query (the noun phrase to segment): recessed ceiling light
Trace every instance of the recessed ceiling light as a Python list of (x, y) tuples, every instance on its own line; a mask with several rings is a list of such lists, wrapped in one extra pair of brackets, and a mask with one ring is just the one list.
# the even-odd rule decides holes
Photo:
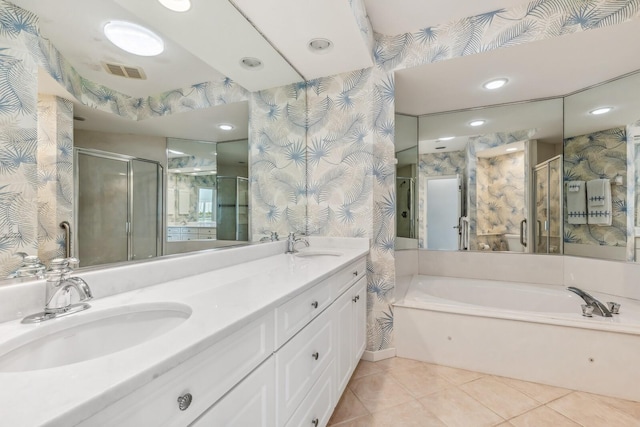
[(434, 148), (437, 150), (445, 149), (447, 147), (443, 146), (439, 146), (439, 147)]
[(217, 172), (215, 171), (211, 171), (210, 174), (217, 174)]
[(201, 168), (194, 168), (194, 171), (201, 171)]
[(178, 12), (183, 12), (188, 11), (191, 7), (191, 0), (158, 0), (163, 6), (173, 11)]
[(139, 25), (124, 21), (110, 21), (104, 26), (103, 30), (106, 37), (116, 46), (130, 53), (141, 56), (156, 56), (163, 52), (164, 48), (164, 42), (159, 36), (150, 30)]
[(487, 122), (484, 120), (476, 120), (469, 123), (469, 125), (473, 127), (476, 127), (484, 125)]
[(186, 153), (183, 152), (171, 149), (168, 150), (168, 151), (173, 154), (175, 154), (182, 155)]
[(195, 172), (190, 173), (193, 175), (199, 175)]
[(229, 131), (234, 129), (234, 126), (230, 124), (225, 124), (223, 123), (218, 125), (218, 128), (224, 131)]
[(174, 170), (175, 173), (181, 173), (181, 170)]
[(612, 107), (603, 107), (590, 111), (590, 114), (594, 115), (598, 115), (605, 114), (611, 111), (612, 109)]
[(447, 141), (452, 140), (456, 137), (454, 136), (449, 136), (445, 137), (442, 137), (437, 140), (439, 141)]
[(330, 40), (323, 38), (317, 38), (311, 40), (308, 45), (309, 48), (312, 52), (321, 54), (326, 53), (332, 48), (333, 44)]
[(514, 147), (510, 147), (512, 148), (508, 148), (507, 147), (506, 152), (511, 152), (518, 151), (518, 148)]
[(263, 65), (262, 61), (256, 58), (250, 57), (245, 57), (241, 59), (240, 63), (244, 68), (252, 70), (256, 70), (261, 69)]
[(508, 79), (504, 78), (499, 78), (501, 79), (496, 79), (485, 83), (483, 86), (486, 89), (490, 90), (494, 90), (503, 87), (508, 81)]

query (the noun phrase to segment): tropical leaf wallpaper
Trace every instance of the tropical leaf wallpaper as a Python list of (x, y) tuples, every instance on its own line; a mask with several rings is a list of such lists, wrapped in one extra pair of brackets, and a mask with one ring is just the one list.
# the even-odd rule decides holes
[[(425, 189), (427, 185), (426, 179), (435, 176), (460, 175), (464, 181), (466, 166), (466, 155), (465, 151), (453, 151), (455, 152), (432, 153), (424, 153), (419, 155), (418, 162), (418, 169), (419, 189)], [(419, 226), (418, 235), (418, 248), (425, 248), (425, 241), (427, 234), (426, 209), (427, 211), (426, 192), (418, 190), (418, 222)]]
[(374, 53), (377, 66), (386, 70), (407, 68), (531, 42), (622, 23), (638, 16), (640, 12), (640, 0), (535, 0), (525, 5), (506, 9), (500, 9), (431, 27), (423, 28), (413, 32), (396, 35), (384, 35), (376, 34), (376, 45)]
[[(36, 109), (37, 65), (41, 66), (84, 105), (136, 120), (245, 100), (250, 102), (250, 174), (252, 221), (251, 228), (255, 241), (273, 230), (284, 236), (290, 231), (302, 231), (325, 236), (360, 236), (372, 239), (372, 249), (368, 262), (369, 351), (393, 347), (393, 337), (394, 243), (395, 205), (393, 140), (394, 136), (394, 70), (482, 52), (624, 22), (639, 15), (640, 0), (536, 0), (525, 6), (498, 10), (410, 33), (389, 36), (373, 34), (362, 0), (348, 0), (362, 36), (371, 43), (375, 67), (250, 94), (226, 76), (216, 76), (209, 81), (143, 98), (131, 97), (94, 83), (80, 76), (51, 43), (40, 35), (36, 16), (5, 1), (0, 1), (0, 200), (0, 262), (3, 266), (18, 250), (37, 254), (39, 235), (50, 239), (55, 233), (39, 232), (38, 212), (48, 212), (36, 202), (41, 180), (51, 180), (51, 170), (39, 172), (36, 151), (38, 128)], [(469, 145), (465, 156), (469, 163), (465, 172), (469, 187), (469, 206), (476, 206), (475, 177), (474, 143)], [(60, 134), (59, 151), (67, 150), (69, 142)]]
[[(621, 127), (564, 139), (564, 181), (587, 181), (595, 179), (613, 179), (618, 175), (627, 176), (627, 137), (626, 128)], [(564, 243), (575, 244), (609, 246), (627, 246), (627, 187), (624, 179), (621, 185), (612, 185), (611, 190), (613, 214), (611, 226), (568, 224), (565, 196)]]

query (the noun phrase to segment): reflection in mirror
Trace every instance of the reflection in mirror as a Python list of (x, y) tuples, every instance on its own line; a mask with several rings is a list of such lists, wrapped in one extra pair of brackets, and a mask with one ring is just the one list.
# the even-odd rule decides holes
[(564, 179), (566, 187), (564, 225), (565, 254), (631, 261), (638, 258), (636, 254), (637, 225), (634, 219), (634, 213), (637, 202), (636, 145), (640, 140), (640, 73), (631, 74), (565, 97)]
[(395, 114), (395, 155), (397, 160), (396, 169), (396, 239), (395, 250), (413, 249), (418, 247), (417, 232), (417, 217), (418, 201), (416, 196), (417, 182), (417, 146), (418, 118), (413, 116)]
[[(439, 250), (471, 250), (537, 253), (561, 253), (561, 221), (558, 165), (562, 146), (562, 98), (548, 100), (421, 116), (419, 120), (419, 240), (421, 248)], [(551, 172), (534, 174), (533, 169), (542, 169), (554, 157), (556, 167), (555, 180), (548, 179)], [(548, 185), (556, 185), (552, 191)]]

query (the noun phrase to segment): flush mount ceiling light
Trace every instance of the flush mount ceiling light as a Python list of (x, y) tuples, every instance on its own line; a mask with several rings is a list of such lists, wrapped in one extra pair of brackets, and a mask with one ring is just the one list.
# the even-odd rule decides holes
[(221, 130), (226, 131), (234, 130), (232, 129), (236, 128), (234, 126), (230, 124), (223, 123), (216, 126)]
[(484, 125), (487, 122), (484, 120), (476, 120), (469, 123), (469, 125), (473, 127), (476, 127)]
[(509, 80), (505, 78), (502, 78), (493, 80), (490, 81), (485, 83), (483, 86), (485, 89), (492, 90), (498, 89), (504, 86), (508, 81)]
[(447, 141), (452, 140), (456, 137), (454, 136), (449, 136), (445, 137), (442, 137), (437, 140), (438, 141)]
[(507, 147), (506, 152), (511, 152), (518, 151), (518, 148), (514, 147), (510, 147), (512, 148), (508, 148)]
[(312, 52), (320, 54), (327, 53), (332, 48), (333, 44), (330, 40), (323, 38), (315, 38), (310, 41), (308, 45), (309, 48)]
[(191, 0), (157, 0), (165, 7), (173, 11), (178, 12), (184, 12), (188, 11), (191, 7)]
[(611, 111), (612, 109), (612, 107), (600, 107), (602, 108), (598, 108), (591, 111), (589, 113), (593, 115), (600, 115), (605, 114)]
[(104, 33), (108, 40), (121, 49), (133, 54), (141, 56), (156, 56), (163, 52), (164, 48), (164, 42), (159, 36), (150, 30), (139, 25), (124, 21), (110, 21), (103, 28)]
[(256, 70), (261, 69), (263, 65), (262, 61), (256, 58), (250, 57), (245, 57), (241, 59), (240, 63), (244, 68), (252, 70)]

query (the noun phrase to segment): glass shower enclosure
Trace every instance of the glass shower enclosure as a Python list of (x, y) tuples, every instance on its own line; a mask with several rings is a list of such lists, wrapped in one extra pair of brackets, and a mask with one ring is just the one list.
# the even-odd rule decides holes
[(74, 152), (75, 158), (75, 222), (74, 255), (79, 258), (81, 267), (131, 260), (152, 258), (162, 254), (162, 166), (154, 161), (95, 150), (76, 148)]
[(537, 165), (534, 170), (534, 192), (536, 223), (535, 253), (552, 254), (563, 254), (563, 223), (562, 178), (562, 154)]
[(219, 176), (216, 181), (217, 193), (217, 211), (216, 215), (217, 239), (222, 240), (249, 241), (248, 224), (248, 179), (241, 177)]

